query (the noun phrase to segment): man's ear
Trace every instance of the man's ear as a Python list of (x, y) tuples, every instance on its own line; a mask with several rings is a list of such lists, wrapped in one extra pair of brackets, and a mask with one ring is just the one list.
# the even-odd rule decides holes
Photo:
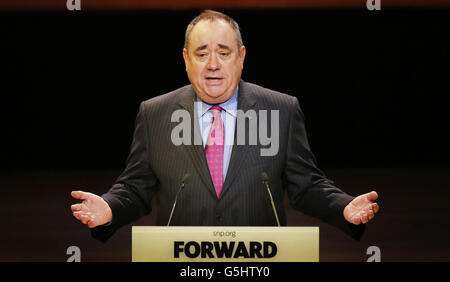
[(243, 68), (246, 52), (246, 50), (245, 46), (241, 46), (239, 52), (240, 60), (241, 64), (241, 68)]
[(186, 48), (183, 48), (183, 57), (185, 64), (185, 68), (187, 72), (188, 70), (188, 62), (189, 58), (188, 56), (188, 52)]

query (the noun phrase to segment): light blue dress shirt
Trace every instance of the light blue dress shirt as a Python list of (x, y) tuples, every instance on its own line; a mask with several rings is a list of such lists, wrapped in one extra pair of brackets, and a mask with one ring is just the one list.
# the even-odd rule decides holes
[[(221, 117), (224, 124), (225, 143), (224, 145), (223, 168), (223, 181), (225, 181), (226, 175), (228, 170), (234, 139), (237, 112), (238, 94), (239, 88), (238, 86), (232, 97), (228, 100), (218, 105), (224, 109), (221, 112)], [(197, 115), (201, 134), (202, 138), (203, 148), (205, 148), (212, 123), (213, 115), (209, 110), (213, 105), (205, 103), (197, 97), (195, 103), (195, 107), (197, 111)]]

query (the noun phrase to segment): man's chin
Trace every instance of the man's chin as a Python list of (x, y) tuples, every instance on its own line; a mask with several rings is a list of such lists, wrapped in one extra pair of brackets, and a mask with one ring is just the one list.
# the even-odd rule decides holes
[(223, 89), (218, 87), (216, 88), (209, 87), (205, 93), (205, 99), (206, 99), (211, 102), (213, 101), (215, 105), (216, 104), (221, 103), (227, 100), (226, 94), (224, 90)]
[(223, 94), (221, 95), (206, 95), (206, 97), (204, 97), (204, 101), (209, 104), (219, 104), (224, 102), (230, 98)]
[(224, 85), (206, 85), (204, 86), (205, 92), (206, 94), (211, 97), (218, 97), (222, 96), (226, 89), (225, 89)]

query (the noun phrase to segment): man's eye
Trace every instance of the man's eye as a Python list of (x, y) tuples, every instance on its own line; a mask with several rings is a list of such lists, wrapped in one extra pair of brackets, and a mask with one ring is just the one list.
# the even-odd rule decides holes
[(227, 56), (230, 54), (226, 52), (221, 52), (220, 55), (223, 56)]
[(201, 58), (203, 58), (207, 56), (207, 54), (206, 53), (203, 53), (196, 55)]

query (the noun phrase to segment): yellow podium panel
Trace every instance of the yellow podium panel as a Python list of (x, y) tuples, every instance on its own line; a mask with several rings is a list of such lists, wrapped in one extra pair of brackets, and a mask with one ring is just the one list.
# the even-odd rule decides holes
[(199, 227), (187, 227), (175, 226), (171, 227), (155, 226), (132, 226), (132, 262), (139, 262), (319, 262), (319, 227)]

